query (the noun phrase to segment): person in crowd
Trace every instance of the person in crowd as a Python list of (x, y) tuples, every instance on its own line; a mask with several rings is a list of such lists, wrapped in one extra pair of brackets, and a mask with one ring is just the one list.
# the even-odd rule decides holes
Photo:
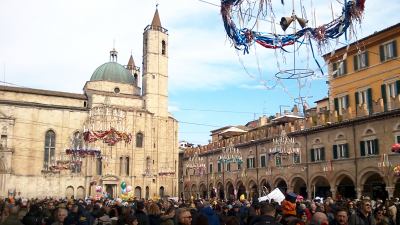
[(275, 206), (269, 203), (265, 203), (264, 205), (263, 203), (260, 209), (260, 216), (256, 217), (251, 223), (250, 221), (250, 225), (261, 225), (265, 224), (274, 225), (281, 225), (276, 221), (275, 217), (276, 213)]
[(382, 207), (379, 207), (374, 210), (374, 215), (375, 223), (378, 225), (389, 225), (389, 223), (388, 219), (385, 215), (384, 211)]
[(332, 224), (330, 225), (348, 225), (349, 216), (348, 211), (346, 208), (341, 208), (337, 209), (335, 214), (335, 218)]
[(169, 205), (165, 212), (161, 217), (161, 225), (174, 225), (175, 212), (175, 208), (171, 205)]
[(311, 221), (310, 222), (311, 225), (329, 225), (329, 221), (328, 218), (325, 213), (320, 212), (316, 212), (312, 217)]
[(23, 223), (19, 220), (18, 216), (19, 210), (19, 206), (17, 206), (12, 204), (7, 206), (8, 210), (8, 215), (2, 223), (1, 225), (23, 225)]
[(149, 225), (149, 220), (147, 216), (147, 215), (144, 210), (145, 210), (145, 206), (143, 201), (138, 201), (136, 205), (137, 208), (135, 212), (135, 216), (137, 217), (138, 223), (140, 225)]
[(68, 215), (68, 210), (64, 208), (58, 208), (56, 211), (56, 218), (55, 222), (52, 223), (52, 225), (66, 225), (67, 220), (66, 219)]
[(373, 215), (372, 214), (371, 200), (365, 199), (361, 202), (360, 207), (355, 213), (350, 216), (349, 225), (376, 225), (376, 223)]
[(192, 216), (189, 210), (184, 208), (181, 208), (177, 210), (176, 214), (178, 225), (191, 225), (192, 223)]
[(200, 213), (207, 217), (208, 221), (208, 224), (213, 225), (220, 225), (220, 222), (218, 217), (214, 211), (211, 206), (207, 201), (206, 204), (205, 202), (202, 209), (201, 207)]
[(159, 206), (155, 203), (151, 203), (148, 208), (147, 212), (148, 212), (149, 225), (160, 225), (161, 221), (160, 214), (161, 216), (161, 212)]
[(211, 223), (209, 223), (209, 220), (207, 216), (203, 214), (198, 214), (200, 215), (196, 215), (198, 216), (192, 220), (192, 225), (214, 225)]
[(126, 220), (126, 225), (138, 225), (138, 221), (136, 217), (134, 215), (131, 214), (126, 218), (125, 222)]
[(225, 225), (240, 225), (240, 222), (238, 218), (233, 216), (229, 216), (226, 218)]

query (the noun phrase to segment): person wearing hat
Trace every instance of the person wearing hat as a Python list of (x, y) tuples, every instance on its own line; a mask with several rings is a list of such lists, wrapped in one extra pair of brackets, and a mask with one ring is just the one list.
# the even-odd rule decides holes
[(260, 209), (260, 213), (261, 215), (254, 218), (253, 221), (250, 222), (249, 225), (262, 225), (266, 224), (271, 225), (279, 225), (281, 224), (277, 222), (275, 218), (276, 212), (275, 207), (273, 204), (267, 203), (263, 203)]
[(296, 203), (297, 195), (294, 193), (288, 193), (285, 198), (281, 203), (282, 217), (281, 223), (284, 225), (288, 225), (292, 220), (296, 220), (297, 218), (296, 207)]

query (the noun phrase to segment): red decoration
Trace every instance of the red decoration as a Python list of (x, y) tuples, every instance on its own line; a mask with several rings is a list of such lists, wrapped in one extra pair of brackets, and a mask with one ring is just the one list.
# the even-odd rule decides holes
[(400, 143), (395, 143), (397, 144), (393, 144), (391, 149), (392, 151), (393, 152), (400, 153)]
[(117, 131), (113, 128), (109, 129), (111, 130), (105, 131), (88, 131), (84, 132), (84, 140), (89, 143), (94, 142), (98, 140), (102, 140), (106, 143), (112, 146), (116, 144), (118, 142), (122, 140), (124, 140), (126, 144), (127, 144), (131, 143), (132, 137), (132, 135), (124, 132), (121, 132)]

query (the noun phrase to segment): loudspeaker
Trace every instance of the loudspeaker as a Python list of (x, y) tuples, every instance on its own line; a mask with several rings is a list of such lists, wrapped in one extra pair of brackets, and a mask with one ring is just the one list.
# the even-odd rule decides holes
[(282, 17), (280, 22), (281, 28), (285, 31), (293, 21), (295, 19), (292, 17)]
[(306, 27), (308, 22), (309, 21), (303, 18), (300, 18), (296, 16), (296, 19), (302, 28)]

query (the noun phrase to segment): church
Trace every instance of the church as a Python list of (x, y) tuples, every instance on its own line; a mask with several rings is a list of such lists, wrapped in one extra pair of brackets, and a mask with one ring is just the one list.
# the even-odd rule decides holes
[(146, 199), (178, 196), (178, 122), (168, 111), (168, 30), (162, 27), (158, 11), (156, 9), (152, 22), (143, 31), (143, 56), (142, 68), (137, 67), (132, 56), (124, 66), (117, 62), (118, 53), (114, 48), (110, 53), (110, 60), (96, 68), (88, 81), (84, 85), (82, 94), (8, 86), (0, 86), (0, 196), (29, 197), (72, 197), (76, 198), (108, 196), (112, 197), (127, 196)]

